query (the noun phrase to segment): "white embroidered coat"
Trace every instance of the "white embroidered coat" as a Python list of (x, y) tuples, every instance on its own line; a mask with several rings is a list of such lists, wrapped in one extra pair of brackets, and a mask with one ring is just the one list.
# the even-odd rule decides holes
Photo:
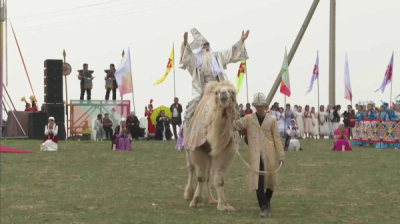
[[(275, 151), (277, 152), (280, 160), (284, 160), (285, 157), (276, 119), (268, 114), (265, 115), (264, 120), (261, 126), (260, 125), (256, 113), (250, 114), (238, 120), (234, 121), (234, 128), (237, 130), (247, 129), (248, 147), (248, 154), (249, 164), (254, 171), (259, 171), (260, 161), (261, 157), (266, 171), (275, 171), (277, 167)], [(259, 175), (249, 170), (249, 190), (254, 191), (258, 189), (258, 183)], [(276, 185), (276, 173), (272, 173), (265, 176), (265, 189), (269, 188), (273, 191)]]

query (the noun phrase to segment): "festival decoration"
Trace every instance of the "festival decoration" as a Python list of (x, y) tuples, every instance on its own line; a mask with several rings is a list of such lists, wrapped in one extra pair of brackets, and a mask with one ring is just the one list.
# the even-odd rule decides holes
[(290, 86), (289, 71), (288, 66), (288, 62), (287, 51), (285, 47), (285, 51), (284, 60), (282, 65), (281, 74), (281, 83), (280, 92), (285, 95), (289, 97), (290, 97), (291, 93)]
[(246, 60), (242, 60), (240, 65), (239, 67), (238, 74), (236, 78), (237, 88), (237, 93), (239, 93), (242, 83), (245, 73), (247, 76), (246, 69)]
[(169, 59), (168, 60), (167, 66), (164, 76), (157, 80), (156, 81), (153, 86), (161, 83), (164, 81), (171, 70), (172, 67), (173, 69), (174, 63), (174, 48), (172, 48)]
[(380, 143), (391, 143), (398, 144), (400, 136), (400, 125), (399, 120), (395, 121), (383, 121), (381, 122), (377, 120), (364, 120), (356, 123), (356, 132), (352, 134), (355, 141), (374, 143), (382, 142)]
[(314, 81), (318, 79), (319, 75), (319, 56), (317, 51), (317, 56), (315, 64), (313, 71), (312, 79), (311, 79), (309, 88), (306, 94), (310, 92), (311, 91), (313, 87)]

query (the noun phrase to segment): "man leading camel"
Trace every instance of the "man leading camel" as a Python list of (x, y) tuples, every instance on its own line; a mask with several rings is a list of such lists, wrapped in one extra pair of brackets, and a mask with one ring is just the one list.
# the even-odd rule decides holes
[(192, 77), (192, 99), (189, 103), (189, 107), (186, 112), (185, 117), (187, 125), (192, 117), (203, 93), (203, 88), (208, 82), (228, 80), (224, 70), (229, 63), (234, 63), (239, 61), (248, 59), (248, 57), (244, 42), (248, 38), (249, 32), (242, 32), (241, 39), (229, 49), (218, 52), (212, 52), (210, 44), (194, 27), (191, 31), (194, 38), (192, 43), (188, 45), (188, 33), (184, 33), (184, 41), (181, 50), (181, 58), (180, 63), (182, 64), (181, 68), (188, 71)]

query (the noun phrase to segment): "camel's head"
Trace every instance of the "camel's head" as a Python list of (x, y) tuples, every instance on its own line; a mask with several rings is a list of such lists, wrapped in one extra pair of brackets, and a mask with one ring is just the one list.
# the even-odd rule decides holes
[(237, 92), (233, 85), (228, 82), (223, 82), (219, 84), (219, 85), (215, 90), (215, 98), (217, 105), (221, 108), (236, 107), (236, 96)]

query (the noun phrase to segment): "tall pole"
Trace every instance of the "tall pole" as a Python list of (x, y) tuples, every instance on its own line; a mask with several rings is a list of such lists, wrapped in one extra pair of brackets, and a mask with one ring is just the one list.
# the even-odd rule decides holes
[(5, 52), (6, 74), (6, 86), (8, 86), (8, 29), (7, 12), (7, 0), (4, 0), (4, 6), (5, 18), (4, 22), (5, 20)]
[(130, 66), (129, 68), (131, 77), (131, 82), (132, 96), (132, 100), (135, 113), (136, 112), (135, 105), (134, 94), (133, 81), (132, 76), (133, 78), (131, 67), (131, 60), (130, 54), (130, 50), (128, 47), (129, 66)]
[[(67, 82), (67, 75), (64, 76), (65, 80), (65, 89), (66, 103), (65, 105), (66, 115), (67, 121), (66, 119), (67, 130), (66, 128), (67, 133), (66, 134), (68, 138), (69, 123), (68, 120), (68, 99)], [(66, 53), (64, 48), (63, 53), (64, 63), (66, 63)]]
[[(392, 92), (393, 78), (393, 67), (395, 66), (392, 66), (392, 70), (391, 83), (390, 96), (389, 107), (390, 109), (390, 105), (392, 104)], [(393, 62), (394, 60), (394, 52), (391, 54), (393, 54), (392, 56), (393, 58)], [(389, 67), (389, 71), (390, 73), (390, 69)]]
[[(125, 54), (124, 49), (122, 52), (122, 59), (123, 59)], [(123, 99), (123, 95), (121, 95), (121, 102)]]
[(330, 0), (330, 23), (329, 54), (329, 104), (333, 106), (336, 104), (335, 101), (335, 49), (335, 35), (336, 27), (336, 0)]
[[(320, 100), (319, 85), (319, 67), (318, 70), (317, 84), (318, 96), (318, 100), (317, 105), (318, 103), (318, 110), (317, 108), (318, 113), (316, 114), (318, 121), (319, 122), (315, 125), (318, 125), (318, 132), (319, 136), (321, 136), (320, 132), (320, 128), (319, 121), (320, 121), (319, 114), (321, 113), (320, 108)], [(317, 139), (317, 136), (316, 137)]]
[(173, 77), (174, 81), (174, 99), (176, 96), (176, 89), (175, 74), (175, 63), (174, 48), (174, 42), (173, 44), (173, 70), (174, 74), (173, 75), (174, 79)]
[(246, 91), (247, 99), (247, 103), (249, 103), (248, 90), (248, 79), (247, 66), (247, 62), (245, 59), (245, 68), (246, 82)]
[[(288, 64), (289, 66), (291, 62), (302, 39), (310, 22), (319, 2), (319, 0), (314, 0), (314, 1), (306, 17), (296, 38), (288, 55)], [(269, 105), (277, 91), (281, 81), (281, 73), (280, 70), (275, 81), (268, 95), (266, 100)]]
[[(2, 137), (3, 116), (3, 58), (4, 48), (3, 44), (4, 34), (3, 27), (4, 19), (2, 18), (0, 18), (0, 137)], [(0, 4), (0, 14), (3, 15), (4, 9), (1, 3)]]

